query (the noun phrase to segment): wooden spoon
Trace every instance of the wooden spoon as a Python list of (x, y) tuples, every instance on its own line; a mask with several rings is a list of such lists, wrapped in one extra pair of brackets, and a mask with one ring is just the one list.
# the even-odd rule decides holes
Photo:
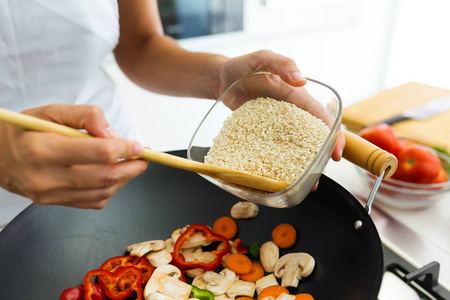
[[(193, 161), (165, 153), (152, 150), (148, 148), (145, 148), (140, 158), (146, 160), (168, 166), (198, 173), (247, 187), (269, 192), (277, 192), (288, 187), (289, 184), (279, 181), (243, 172)], [(52, 132), (71, 137), (85, 137), (94, 138), (93, 136), (73, 128), (20, 113), (15, 112), (0, 108), (0, 121), (12, 124), (26, 129), (45, 132)]]

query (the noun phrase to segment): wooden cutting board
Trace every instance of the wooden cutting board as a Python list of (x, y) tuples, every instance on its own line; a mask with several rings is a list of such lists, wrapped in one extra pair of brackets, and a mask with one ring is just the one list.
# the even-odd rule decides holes
[[(403, 85), (381, 92), (374, 96), (348, 107), (343, 110), (343, 123), (349, 131), (358, 132), (366, 126), (395, 116), (400, 114), (404, 111), (422, 105), (429, 101), (445, 96), (450, 96), (450, 90), (439, 88), (424, 84), (415, 82), (410, 82)], [(397, 123), (393, 125), (396, 132), (402, 137), (406, 137), (429, 146), (438, 146), (450, 149), (450, 109), (424, 120), (408, 120)]]

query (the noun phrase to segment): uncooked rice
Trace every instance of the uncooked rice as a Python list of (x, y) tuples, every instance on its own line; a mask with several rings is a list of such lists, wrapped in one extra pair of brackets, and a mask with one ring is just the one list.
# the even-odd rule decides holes
[(213, 145), (205, 157), (205, 163), (237, 170), (285, 182), (291, 184), (304, 172), (311, 163), (324, 142), (329, 133), (329, 127), (320, 119), (290, 103), (269, 98), (258, 98), (246, 102), (232, 113), (224, 123), (221, 130), (214, 140)]

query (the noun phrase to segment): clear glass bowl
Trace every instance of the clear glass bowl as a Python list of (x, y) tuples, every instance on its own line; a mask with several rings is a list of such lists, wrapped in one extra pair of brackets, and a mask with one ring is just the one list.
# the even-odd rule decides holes
[[(241, 103), (261, 97), (268, 97), (278, 100), (282, 100), (294, 103), (321, 119), (329, 126), (330, 132), (321, 148), (312, 162), (302, 175), (286, 189), (275, 193), (267, 193), (250, 189), (220, 181), (208, 176), (200, 174), (204, 178), (221, 188), (245, 200), (262, 205), (281, 208), (291, 207), (300, 203), (310, 192), (320, 177), (330, 157), (336, 142), (341, 123), (342, 105), (340, 97), (334, 89), (327, 85), (310, 78), (304, 88), (295, 88), (282, 81), (279, 77), (268, 72), (257, 72), (248, 75), (234, 82), (219, 98), (213, 105), (197, 128), (190, 142), (187, 153), (188, 159), (203, 163), (205, 157), (213, 143), (214, 138), (219, 134), (224, 122), (232, 112), (223, 102), (237, 101)], [(301, 107), (303, 102), (310, 107)]]
[[(380, 203), (387, 206), (399, 209), (409, 209), (407, 210), (422, 209), (428, 207), (443, 198), (450, 190), (450, 182), (430, 184), (422, 184), (407, 182), (395, 179), (391, 177), (382, 181), (375, 197), (375, 204)], [(358, 172), (365, 180), (367, 190), (371, 187), (375, 178), (374, 175), (360, 168), (357, 168)], [(443, 163), (450, 164), (450, 157), (442, 153), (438, 152), (438, 155)]]

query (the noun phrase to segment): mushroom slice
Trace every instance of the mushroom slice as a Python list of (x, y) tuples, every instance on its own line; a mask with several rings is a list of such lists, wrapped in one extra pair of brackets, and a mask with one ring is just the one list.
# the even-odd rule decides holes
[(204, 272), (198, 275), (193, 279), (192, 284), (193, 285), (201, 289), (206, 289), (207, 287), (207, 283), (203, 278), (206, 272)]
[[(207, 246), (211, 244), (211, 242), (207, 241), (207, 238), (200, 232), (195, 232), (190, 236), (189, 240), (183, 242), (181, 249), (186, 249), (201, 246)], [(181, 234), (185, 232), (189, 225), (188, 225), (184, 227), (176, 230), (172, 233), (171, 238), (174, 244), (177, 240)]]
[[(211, 252), (203, 252), (201, 247), (194, 247), (196, 248), (191, 248), (182, 250), (182, 253), (186, 261), (191, 262), (197, 260), (204, 263), (209, 263), (213, 261), (214, 261), (215, 257)], [(189, 277), (193, 278), (200, 274), (205, 272), (205, 270), (201, 268), (196, 268), (189, 270), (185, 270), (185, 274)]]
[(147, 241), (139, 243), (133, 244), (127, 247), (127, 251), (131, 253), (129, 255), (142, 257), (143, 256), (149, 252), (153, 251), (157, 251), (161, 250), (165, 248), (165, 241), (161, 240), (153, 240), (151, 241)]
[(166, 295), (158, 292), (156, 292), (151, 294), (144, 300), (177, 300), (177, 299)]
[(255, 204), (247, 201), (243, 202), (239, 201), (241, 202), (236, 203), (231, 209), (230, 214), (232, 218), (237, 219), (244, 219), (253, 218), (257, 216), (259, 212), (259, 207)]
[(261, 299), (262, 300), (276, 300), (276, 298), (272, 296), (267, 296)]
[(219, 295), (223, 294), (232, 286), (236, 279), (236, 273), (228, 269), (223, 269), (219, 274), (212, 272), (205, 272), (203, 279), (207, 284), (206, 289), (210, 291), (215, 295)]
[(303, 277), (309, 276), (313, 270), (315, 265), (315, 261), (313, 257), (309, 254), (302, 252), (297, 253), (290, 253), (283, 256), (276, 262), (274, 269), (274, 273), (276, 277), (282, 279), (281, 286), (286, 287), (297, 287), (300, 279)]
[(260, 252), (260, 260), (262, 265), (264, 269), (267, 273), (271, 273), (275, 270), (274, 269), (276, 263), (279, 258), (279, 249), (277, 245), (272, 241), (269, 241), (261, 245)]
[(279, 285), (279, 284), (274, 274), (272, 273), (270, 274), (265, 276), (259, 279), (255, 282), (256, 286), (256, 291), (258, 295), (263, 289), (264, 289), (270, 286), (275, 286)]
[(172, 255), (168, 250), (164, 249), (157, 251), (148, 253), (146, 256), (150, 263), (155, 267), (157, 267), (168, 264), (172, 261)]
[(223, 295), (214, 295), (214, 300), (233, 300), (236, 298), (234, 297), (230, 297), (225, 294), (221, 294)]
[(285, 294), (287, 293), (283, 293), (279, 295), (276, 299), (277, 300), (295, 300), (296, 296), (295, 295)]
[(256, 287), (255, 283), (241, 280), (235, 280), (233, 284), (225, 293), (226, 295), (231, 297), (242, 296), (253, 297), (256, 289)]
[(154, 293), (161, 293), (167, 296), (177, 299), (188, 299), (191, 292), (192, 286), (180, 280), (181, 272), (178, 268), (172, 265), (167, 264), (156, 268), (153, 273), (146, 285), (144, 291), (144, 298), (149, 299), (150, 295)]
[(170, 252), (171, 254), (173, 251), (174, 247), (174, 243), (172, 239), (170, 238), (166, 239), (165, 242), (166, 250)]

